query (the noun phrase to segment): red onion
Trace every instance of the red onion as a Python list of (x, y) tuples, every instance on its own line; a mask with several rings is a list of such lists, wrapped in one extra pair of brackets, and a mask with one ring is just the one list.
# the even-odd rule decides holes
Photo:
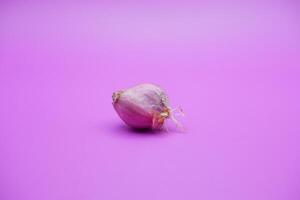
[(172, 112), (177, 111), (181, 111), (179, 108), (171, 110), (169, 106), (168, 99), (164, 91), (158, 86), (151, 84), (141, 84), (125, 90), (121, 90), (113, 93), (113, 105), (120, 118), (129, 126), (133, 128), (141, 129), (150, 128), (154, 129), (158, 129), (162, 128), (166, 119), (170, 118), (174, 121), (176, 125), (180, 126), (176, 119), (172, 116)]

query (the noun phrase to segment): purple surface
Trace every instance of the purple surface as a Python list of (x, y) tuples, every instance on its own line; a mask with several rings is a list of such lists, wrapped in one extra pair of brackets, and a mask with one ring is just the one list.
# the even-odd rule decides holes
[[(0, 6), (0, 200), (110, 200), (114, 199), (147, 200), (159, 199), (222, 200), (300, 200), (300, 123), (300, 77), (300, 45), (299, 6), (296, 1), (282, 1), (226, 4), (221, 2), (196, 4), (162, 3), (99, 4), (93, 3), (17, 3), (1, 1)], [(171, 133), (136, 133), (126, 128), (115, 112), (111, 104), (111, 94), (116, 90), (144, 82), (158, 83), (166, 90), (173, 106), (182, 105), (187, 115), (183, 121), (188, 130), (187, 134)]]

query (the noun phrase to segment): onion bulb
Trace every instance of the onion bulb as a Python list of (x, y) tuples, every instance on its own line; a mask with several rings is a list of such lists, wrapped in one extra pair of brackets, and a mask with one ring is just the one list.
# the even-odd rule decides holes
[(113, 93), (112, 97), (113, 101), (113, 106), (116, 111), (121, 119), (129, 126), (133, 128), (140, 129), (161, 129), (168, 118), (173, 120), (177, 126), (182, 127), (178, 122), (173, 116), (174, 111), (178, 111), (183, 114), (181, 109), (177, 108), (172, 110), (169, 106), (168, 98), (163, 90), (159, 86), (151, 84), (140, 84), (133, 87), (129, 88), (125, 90), (121, 90)]

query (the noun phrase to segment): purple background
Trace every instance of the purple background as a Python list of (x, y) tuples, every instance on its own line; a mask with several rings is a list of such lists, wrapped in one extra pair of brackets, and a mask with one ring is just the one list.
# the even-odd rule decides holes
[[(0, 200), (110, 200), (114, 199), (147, 200), (161, 199), (219, 200), (300, 200), (300, 126), (299, 122), (300, 114), (300, 42), (299, 3), (295, 1), (253, 1), (246, 3), (240, 0), (235, 2), (218, 1), (197, 3), (159, 2), (102, 3), (77, 1), (65, 3), (1, 1), (0, 6)], [(188, 130), (186, 134), (175, 133), (136, 133), (127, 128), (116, 114), (111, 105), (112, 92), (144, 82), (158, 83), (166, 90), (173, 106), (182, 105), (187, 115), (182, 121)]]

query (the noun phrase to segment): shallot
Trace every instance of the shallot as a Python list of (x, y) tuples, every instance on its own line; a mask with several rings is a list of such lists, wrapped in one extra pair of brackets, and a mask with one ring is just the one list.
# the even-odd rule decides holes
[(183, 114), (181, 108), (171, 109), (169, 105), (168, 99), (165, 93), (159, 86), (152, 84), (140, 84), (135, 86), (128, 89), (118, 91), (113, 93), (113, 105), (120, 118), (129, 126), (133, 128), (140, 129), (161, 129), (165, 123), (166, 119), (170, 118), (178, 127), (182, 128), (178, 121), (174, 118), (173, 113), (175, 112)]

